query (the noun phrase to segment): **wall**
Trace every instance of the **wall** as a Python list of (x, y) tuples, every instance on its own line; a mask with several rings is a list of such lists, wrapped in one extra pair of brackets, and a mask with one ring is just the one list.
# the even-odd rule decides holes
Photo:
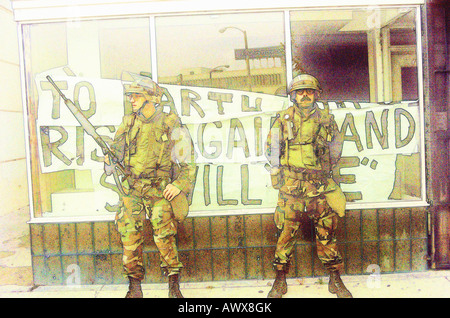
[[(120, 275), (121, 261), (121, 246), (112, 222), (53, 224), (32, 224), (28, 229), (29, 209), (28, 204), (23, 118), (20, 90), (18, 46), (16, 26), (8, 0), (0, 0), (0, 38), (5, 45), (0, 49), (0, 137), (6, 150), (0, 153), (0, 197), (2, 204), (0, 208), (0, 285), (15, 284), (27, 285), (32, 284), (29, 232), (31, 228), (34, 284), (65, 284), (70, 275), (69, 266), (75, 264), (80, 268), (81, 284), (104, 283), (126, 283)], [(181, 256), (186, 268), (183, 274), (183, 281), (250, 279), (273, 278), (271, 262), (276, 241), (276, 231), (271, 214), (247, 215), (189, 218), (181, 227), (179, 240)], [(348, 211), (347, 216), (342, 220), (339, 235), (340, 246), (346, 262), (345, 274), (364, 274), (370, 264), (378, 264), (383, 272), (398, 272), (422, 271), (427, 269), (426, 259), (427, 247), (426, 210), (421, 208), (383, 209)], [(325, 274), (315, 255), (315, 248), (311, 241), (311, 228), (306, 224), (295, 251), (295, 259), (290, 276), (319, 276)], [(146, 238), (146, 267), (148, 271), (146, 282), (163, 282), (158, 267), (158, 256), (149, 231)]]
[[(180, 225), (178, 238), (180, 258), (184, 265), (182, 273), (182, 282), (254, 279), (273, 279), (275, 275), (272, 266), (277, 237), (277, 230), (273, 221), (273, 214), (268, 214), (207, 217), (189, 217)], [(35, 224), (31, 226), (33, 265), (35, 284), (42, 285), (63, 285), (78, 282), (82, 284), (124, 284), (128, 282), (122, 275), (122, 249), (119, 236), (113, 222), (50, 224)], [(375, 265), (383, 273), (418, 272), (427, 270), (426, 252), (427, 254), (426, 208), (406, 208), (404, 209), (347, 210), (346, 216), (339, 220), (338, 236), (339, 248), (344, 260), (344, 273), (350, 275), (368, 274), (368, 267)], [(328, 275), (317, 257), (311, 223), (306, 216), (297, 234), (298, 238), (291, 265), (289, 277), (318, 277)], [(149, 224), (145, 225), (144, 252), (144, 265), (146, 269), (145, 283), (162, 283), (168, 280), (161, 275), (159, 254), (153, 241)]]
[(0, 0), (0, 43), (2, 43), (0, 50), (0, 135), (2, 147), (0, 153), (0, 273), (0, 285), (32, 285), (32, 279), (29, 236), (29, 229), (26, 223), (29, 219), (28, 193), (26, 168), (24, 131), (20, 79), (19, 53), (17, 35), (17, 29), (9, 0)]

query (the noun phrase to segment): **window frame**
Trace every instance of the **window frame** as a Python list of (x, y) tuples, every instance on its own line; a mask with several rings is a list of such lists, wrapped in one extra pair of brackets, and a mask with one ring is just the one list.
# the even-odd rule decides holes
[[(292, 62), (291, 29), (290, 12), (296, 10), (327, 9), (358, 8), (363, 9), (374, 5), (381, 8), (398, 8), (405, 7), (415, 9), (417, 70), (418, 80), (419, 114), (420, 153), (421, 199), (412, 201), (402, 200), (390, 202), (360, 203), (349, 202), (346, 206), (348, 210), (383, 208), (428, 207), (427, 196), (427, 189), (425, 151), (425, 130), (423, 72), (422, 17), (421, 13), (424, 0), (397, 0), (394, 5), (388, 1), (348, 0), (339, 2), (339, 7), (334, 1), (326, 0), (319, 0), (312, 6), (298, 3), (298, 1), (286, 0), (279, 1), (275, 4), (265, 5), (257, 1), (244, 4), (238, 1), (230, 1), (218, 4), (209, 2), (194, 1), (176, 2), (152, 2), (134, 1), (125, 6), (121, 0), (89, 1), (78, 0), (67, 6), (61, 7), (52, 0), (27, 1), (21, 0), (12, 2), (17, 24), (21, 78), (22, 104), (24, 114), (28, 114), (26, 82), (26, 75), (24, 49), (27, 44), (24, 41), (23, 27), (29, 24), (54, 22), (83, 21), (137, 17), (141, 18), (145, 17), (149, 18), (150, 38), (150, 45), (152, 72), (158, 79), (158, 72), (155, 17), (186, 15), (239, 13), (283, 12), (286, 51), (286, 76), (289, 82), (293, 73)], [(110, 217), (99, 216), (35, 217), (34, 212), (34, 206), (32, 172), (32, 160), (30, 152), (31, 139), (28, 115), (24, 115), (25, 138), (27, 165), (28, 188), (30, 207), (30, 223), (51, 223), (113, 220), (114, 216), (112, 212)], [(213, 216), (219, 216), (238, 214), (258, 214), (273, 213), (273, 208), (252, 209), (246, 210), (241, 209), (221, 211), (208, 211), (191, 213), (190, 217)]]

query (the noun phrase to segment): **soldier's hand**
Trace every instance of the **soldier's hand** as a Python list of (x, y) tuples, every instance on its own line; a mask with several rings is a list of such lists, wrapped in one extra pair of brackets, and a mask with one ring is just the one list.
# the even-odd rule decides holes
[(164, 190), (163, 192), (163, 196), (169, 201), (170, 201), (178, 195), (181, 191), (181, 190), (177, 188), (177, 187), (172, 184), (168, 184)]
[(108, 155), (105, 155), (104, 162), (104, 170), (107, 176), (110, 176), (112, 173), (113, 175), (114, 167), (111, 163)]

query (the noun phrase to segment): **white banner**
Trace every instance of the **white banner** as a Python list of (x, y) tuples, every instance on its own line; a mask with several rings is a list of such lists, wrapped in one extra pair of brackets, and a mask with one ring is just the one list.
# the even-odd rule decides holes
[[(289, 98), (258, 93), (212, 88), (194, 87), (160, 84), (165, 90), (163, 102), (165, 112), (175, 111), (188, 128), (194, 143), (199, 169), (190, 211), (241, 210), (275, 208), (278, 192), (271, 187), (264, 150), (265, 141), (276, 112), (289, 107)], [(409, 192), (404, 190), (405, 184), (413, 183), (412, 188), (420, 187), (420, 179), (405, 181), (405, 163), (415, 166), (420, 148), (419, 109), (416, 104), (404, 103), (393, 105), (347, 102), (328, 102), (326, 106), (320, 102), (319, 107), (329, 107), (345, 139), (343, 147), (343, 157), (335, 171), (335, 177), (350, 200), (361, 202), (383, 202), (393, 199), (420, 199), (420, 191)], [(110, 142), (125, 112), (122, 82), (118, 80), (93, 79), (68, 76), (58, 70), (51, 70), (36, 77), (39, 101), (38, 107), (37, 132), (40, 165), (42, 173), (54, 172), (71, 169), (80, 171), (91, 170), (92, 191), (109, 193), (106, 200), (110, 200), (115, 193), (108, 187), (114, 182), (102, 176), (103, 168), (101, 149), (83, 130), (45, 77), (49, 74), (66, 96), (78, 105), (105, 140)], [(96, 208), (85, 213), (98, 214), (100, 208)], [(78, 193), (78, 201), (80, 192), (76, 187), (73, 191)], [(403, 161), (400, 165), (399, 155)]]

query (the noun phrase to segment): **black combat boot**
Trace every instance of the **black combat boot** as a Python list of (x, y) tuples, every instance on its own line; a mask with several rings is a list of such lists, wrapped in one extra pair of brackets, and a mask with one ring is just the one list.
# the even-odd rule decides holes
[(129, 290), (126, 295), (126, 298), (143, 298), (143, 293), (141, 287), (141, 281), (138, 279), (131, 277), (129, 277)]
[(179, 274), (169, 275), (169, 298), (184, 298), (179, 288)]
[(339, 298), (353, 298), (351, 293), (350, 292), (346, 287), (342, 281), (338, 270), (330, 270), (330, 278), (328, 288), (329, 292), (333, 294), (337, 294), (338, 299)]
[(273, 282), (272, 288), (268, 294), (267, 298), (281, 298), (282, 296), (283, 295), (287, 293), (286, 270), (276, 270), (277, 274), (274, 283)]

